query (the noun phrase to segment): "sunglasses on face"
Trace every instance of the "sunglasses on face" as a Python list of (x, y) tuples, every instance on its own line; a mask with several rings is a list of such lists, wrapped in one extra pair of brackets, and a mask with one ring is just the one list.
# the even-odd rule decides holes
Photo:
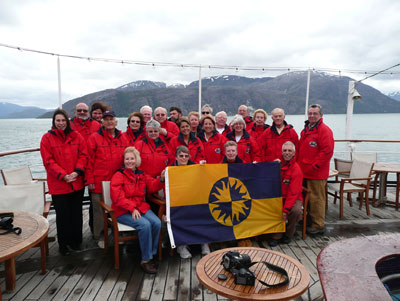
[(89, 111), (85, 109), (76, 109), (76, 111), (80, 113), (81, 112), (85, 112), (86, 113)]
[(210, 112), (205, 111), (201, 113), (204, 115), (205, 114), (210, 114)]
[(180, 158), (188, 158), (191, 156), (187, 154), (181, 154), (177, 156)]
[(140, 121), (134, 120), (130, 120), (131, 123), (136, 123), (140, 124)]
[(159, 113), (161, 114), (156, 114), (157, 117), (162, 117), (167, 115), (164, 113)]

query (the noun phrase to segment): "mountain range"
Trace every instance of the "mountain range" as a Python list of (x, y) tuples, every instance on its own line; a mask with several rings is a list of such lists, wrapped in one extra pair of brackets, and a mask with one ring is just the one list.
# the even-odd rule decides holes
[(49, 111), (50, 110), (48, 110), (33, 106), (22, 106), (10, 103), (5, 102), (1, 102), (0, 105), (0, 118), (35, 118), (41, 116), (45, 113)]

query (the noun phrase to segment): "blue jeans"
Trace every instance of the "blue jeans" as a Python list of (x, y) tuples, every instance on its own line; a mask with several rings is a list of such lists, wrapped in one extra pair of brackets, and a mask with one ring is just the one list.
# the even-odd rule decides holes
[(141, 218), (134, 220), (131, 214), (127, 213), (116, 218), (119, 223), (134, 227), (138, 232), (139, 241), (141, 250), (142, 260), (144, 261), (151, 260), (156, 253), (157, 253), (161, 226), (161, 222), (159, 218), (149, 209), (145, 214), (142, 214)]

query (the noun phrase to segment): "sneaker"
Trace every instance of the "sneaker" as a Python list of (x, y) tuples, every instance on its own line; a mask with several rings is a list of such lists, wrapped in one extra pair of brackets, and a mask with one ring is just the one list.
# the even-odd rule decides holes
[(104, 240), (98, 240), (97, 244), (99, 248), (104, 249), (105, 245), (104, 244)]
[(278, 239), (271, 239), (268, 243), (269, 246), (272, 247), (276, 247), (278, 245), (279, 241)]
[(178, 246), (177, 249), (177, 253), (181, 255), (179, 256), (183, 259), (187, 259), (192, 257), (192, 256), (188, 249), (186, 245), (181, 245), (183, 246)]
[(206, 255), (210, 253), (210, 249), (208, 244), (206, 243), (204, 244), (202, 244), (201, 247), (201, 251), (202, 255)]

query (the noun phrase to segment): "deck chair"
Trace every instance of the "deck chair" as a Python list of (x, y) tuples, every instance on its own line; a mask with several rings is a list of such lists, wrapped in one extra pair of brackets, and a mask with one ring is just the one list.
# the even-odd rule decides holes
[[(334, 191), (336, 197), (338, 192), (340, 197), (340, 212), (339, 214), (340, 218), (343, 218), (343, 199), (344, 193), (350, 193), (355, 192), (360, 194), (360, 204), (359, 208), (361, 211), (363, 201), (365, 198), (365, 203), (367, 215), (370, 215), (369, 202), (368, 196), (370, 183), (372, 178), (371, 176), (374, 163), (364, 161), (354, 160), (351, 169), (349, 178), (342, 178), (339, 183), (328, 183), (327, 188)], [(352, 206), (352, 202), (353, 201), (349, 200), (350, 206)]]
[(302, 236), (303, 240), (306, 239), (306, 235), (307, 219), (308, 204), (311, 193), (311, 190), (310, 190), (303, 186), (303, 193), (302, 191), (303, 197), (303, 231)]
[(45, 183), (45, 193), (49, 193), (48, 192), (47, 182), (46, 179), (37, 178), (33, 178), (32, 175), (30, 168), (26, 165), (25, 165), (23, 166), (22, 166), (10, 169), (2, 169), (1, 172), (3, 178), (4, 184), (5, 185), (12, 185), (27, 184), (33, 182), (41, 181)]
[[(108, 228), (110, 227), (112, 231), (114, 238), (114, 249), (115, 265), (115, 269), (119, 269), (120, 265), (119, 254), (119, 242), (123, 242), (136, 239), (139, 237), (135, 228), (122, 224), (117, 222), (114, 211), (111, 207), (112, 200), (110, 194), (110, 181), (102, 181), (102, 201), (100, 204), (103, 210), (104, 218), (104, 251), (108, 253)], [(126, 233), (131, 235), (121, 235), (122, 233)], [(127, 233), (132, 231), (134, 233)]]
[[(42, 182), (30, 182), (32, 183), (17, 185), (8, 185), (0, 186), (0, 210), (10, 210), (8, 211), (18, 210), (25, 211), (42, 215), (46, 218), (48, 213), (49, 206), (49, 202), (46, 202), (45, 198), (44, 183)], [(50, 254), (49, 253), (48, 244), (48, 237), (45, 238), (45, 247), (46, 255)], [(46, 206), (48, 207), (46, 212)]]
[[(335, 182), (339, 183), (341, 178), (349, 178), (350, 174), (351, 166), (352, 168), (353, 161), (349, 160), (346, 160), (338, 158), (334, 158), (334, 165), (336, 170), (338, 171), (338, 175), (335, 176)], [(329, 192), (327, 188), (327, 194), (332, 195), (334, 198), (334, 204), (336, 204), (337, 196), (337, 194)], [(349, 202), (351, 202), (351, 193), (348, 193), (347, 196)], [(326, 211), (328, 207), (328, 198), (326, 198)]]

